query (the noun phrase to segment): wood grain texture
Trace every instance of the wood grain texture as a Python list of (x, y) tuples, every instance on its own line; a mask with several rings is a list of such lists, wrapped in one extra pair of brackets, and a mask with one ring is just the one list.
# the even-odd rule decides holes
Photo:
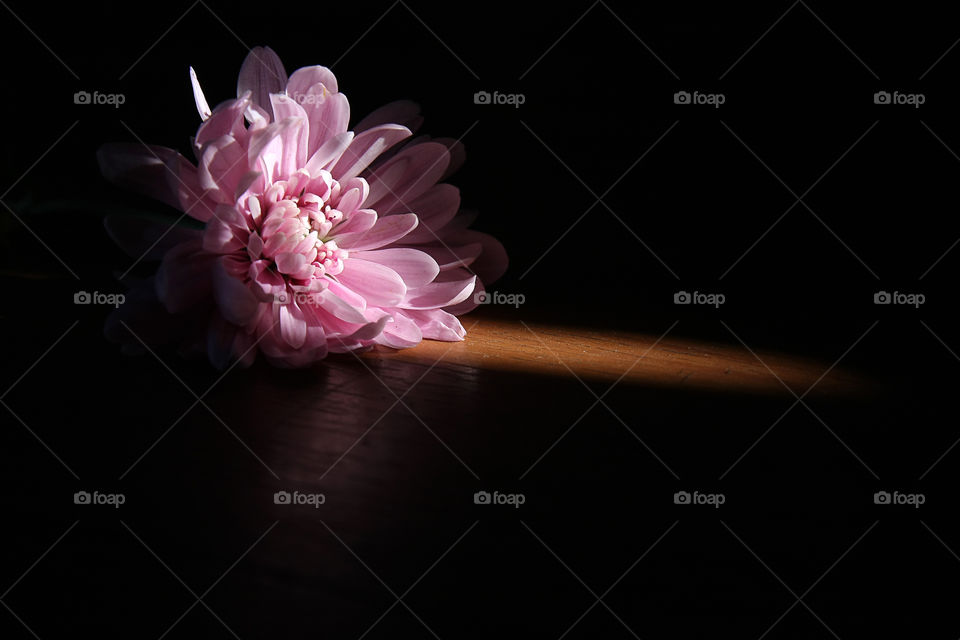
[(714, 343), (673, 336), (622, 332), (532, 323), (471, 315), (461, 319), (469, 331), (465, 342), (452, 344), (425, 340), (418, 348), (402, 351), (378, 351), (365, 354), (364, 358), (387, 362), (410, 363), (553, 376), (576, 376), (585, 380), (670, 387), (762, 393), (784, 393), (784, 383), (800, 395), (816, 383), (815, 392), (823, 394), (856, 393), (864, 390), (868, 384), (861, 376), (841, 368), (833, 369), (830, 362), (821, 362), (790, 354), (753, 351), (744, 346)]

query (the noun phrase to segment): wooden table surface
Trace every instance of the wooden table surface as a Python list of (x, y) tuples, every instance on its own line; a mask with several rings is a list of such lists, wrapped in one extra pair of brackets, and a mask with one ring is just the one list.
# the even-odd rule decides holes
[[(730, 499), (720, 516), (753, 542), (769, 539), (763, 555), (778, 553), (776, 528), (760, 537), (745, 521), (795, 522), (793, 507), (778, 497), (814, 472), (839, 473), (869, 496), (871, 475), (823, 425), (845, 425), (837, 437), (863, 444), (865, 430), (838, 419), (861, 410), (868, 381), (828, 362), (760, 349), (754, 354), (731, 336), (727, 343), (701, 342), (677, 334), (613, 332), (506, 318), (484, 311), (463, 317), (470, 336), (461, 343), (426, 342), (414, 349), (332, 357), (311, 371), (279, 371), (263, 364), (222, 374), (163, 350), (131, 359), (99, 339), (100, 320), (84, 321), (22, 378), (4, 400), (19, 417), (3, 433), (5, 500), (14, 517), (2, 559), (13, 580), (58, 541), (3, 600), (43, 639), (83, 627), (104, 636), (173, 637), (491, 637), (506, 625), (526, 637), (559, 637), (595, 599), (578, 580), (601, 594), (652, 545), (658, 544), (605, 601), (640, 637), (670, 637), (697, 603), (697, 621), (716, 619), (735, 635), (752, 633), (756, 616), (772, 616), (785, 606), (761, 566), (709, 515), (681, 509), (671, 499), (678, 489), (723, 490)], [(51, 318), (28, 339), (5, 347), (21, 373), (63, 329)], [(855, 537), (863, 517), (825, 493), (816, 507), (845, 526), (842, 538)], [(120, 509), (73, 506), (70, 496), (78, 490), (124, 493), (127, 502)], [(599, 609), (578, 631), (612, 637), (626, 630)], [(477, 491), (523, 494), (523, 508), (474, 504)], [(322, 506), (276, 504), (277, 491), (324, 495)], [(842, 597), (843, 583), (818, 586), (819, 597)], [(815, 389), (799, 408), (787, 386), (799, 395), (816, 382)], [(836, 543), (811, 535), (804, 544), (830, 546)], [(51, 380), (65, 381), (49, 403)], [(12, 633), (27, 633), (12, 617)]]
[(480, 313), (462, 317), (463, 325), (469, 329), (467, 339), (459, 344), (425, 341), (415, 349), (400, 351), (377, 351), (363, 357), (384, 362), (411, 363), (488, 371), (563, 377), (578, 377), (584, 380), (656, 386), (759, 393), (782, 392), (785, 384), (800, 394), (816, 382), (818, 393), (856, 393), (866, 390), (867, 382), (856, 374), (842, 369), (832, 369), (829, 363), (787, 354), (754, 351), (731, 335), (729, 345), (670, 336), (669, 327), (660, 335), (601, 330), (490, 317)]

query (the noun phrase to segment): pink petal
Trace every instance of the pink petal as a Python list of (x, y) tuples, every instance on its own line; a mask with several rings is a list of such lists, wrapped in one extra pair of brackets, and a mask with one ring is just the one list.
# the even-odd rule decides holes
[(401, 304), (397, 305), (405, 309), (436, 309), (459, 303), (468, 298), (474, 289), (476, 277), (472, 276), (464, 280), (457, 280), (442, 282), (433, 282), (407, 292)]
[(306, 257), (300, 253), (280, 253), (276, 258), (277, 270), (284, 274), (296, 274), (306, 263)]
[(433, 141), (443, 144), (446, 146), (450, 155), (450, 162), (445, 172), (441, 175), (440, 180), (445, 180), (454, 173), (465, 163), (466, 157), (466, 152), (463, 143), (458, 140), (451, 138), (437, 138)]
[[(410, 202), (435, 185), (448, 167), (450, 160), (449, 152), (444, 145), (434, 142), (428, 142), (405, 148), (381, 167), (373, 170), (367, 178), (373, 191), (377, 178), (382, 182), (378, 194), (382, 196), (377, 200), (371, 195), (368, 206), (377, 210), (381, 215), (401, 211), (411, 211)], [(390, 171), (392, 167), (402, 163), (404, 170), (399, 176)]]
[(387, 149), (411, 135), (410, 131), (405, 127), (393, 124), (385, 124), (374, 127), (359, 134), (344, 152), (341, 158), (331, 171), (332, 176), (342, 182), (358, 175), (364, 170)]
[(170, 187), (169, 181), (171, 177), (175, 176), (180, 154), (171, 149), (158, 146), (147, 146), (137, 143), (112, 143), (101, 146), (96, 153), (101, 172), (107, 180), (113, 183), (159, 200), (174, 207), (179, 207), (180, 203), (175, 190)]
[(393, 317), (393, 321), (386, 324), (381, 335), (377, 337), (377, 342), (397, 349), (410, 348), (416, 346), (422, 341), (423, 335), (419, 327), (414, 321), (400, 313), (396, 313)]
[(304, 96), (310, 88), (319, 83), (323, 83), (330, 93), (335, 93), (339, 90), (336, 78), (332, 71), (324, 66), (316, 66), (304, 67), (297, 70), (291, 75), (286, 85), (286, 93), (295, 99)]
[(432, 281), (439, 274), (440, 268), (435, 260), (427, 254), (419, 250), (408, 248), (389, 248), (370, 251), (363, 251), (351, 252), (349, 260), (360, 259), (370, 261), (388, 267), (399, 274), (408, 288), (420, 287)]
[(276, 53), (268, 47), (254, 47), (246, 57), (240, 70), (237, 87), (238, 98), (250, 90), (254, 103), (265, 109), (270, 109), (269, 93), (282, 93), (287, 83), (287, 76), (282, 63)]
[(213, 196), (220, 202), (228, 202), (235, 191), (237, 186), (247, 172), (245, 149), (229, 134), (205, 144), (201, 151), (198, 172), (200, 186), (206, 191), (218, 190), (222, 193)]
[(347, 287), (364, 298), (369, 305), (380, 306), (395, 306), (406, 296), (407, 288), (403, 280), (397, 272), (380, 264), (350, 257), (345, 261), (343, 271), (335, 277)]
[(158, 260), (168, 251), (177, 245), (190, 240), (195, 241), (204, 232), (178, 225), (172, 227), (167, 223), (161, 223), (152, 219), (136, 215), (124, 214), (126, 215), (109, 215), (104, 220), (104, 225), (112, 240), (130, 257), (135, 259)]
[(445, 341), (461, 341), (467, 333), (457, 318), (451, 314), (439, 309), (425, 311), (405, 310), (401, 313), (409, 316), (418, 326), (422, 332), (424, 338)]
[(225, 267), (224, 257), (215, 262), (213, 270), (213, 292), (219, 309), (225, 319), (236, 325), (243, 326), (252, 319), (257, 310), (259, 303), (248, 286), (228, 273)]
[(200, 239), (197, 238), (176, 246), (165, 255), (155, 278), (155, 288), (158, 299), (170, 313), (179, 313), (204, 304), (209, 300), (212, 282), (211, 277), (212, 266), (216, 256), (206, 253), (202, 249)]
[(205, 251), (217, 254), (226, 254), (244, 248), (248, 239), (245, 234), (241, 238), (241, 231), (215, 216), (208, 223), (203, 233), (203, 247)]
[(274, 122), (252, 134), (247, 154), (250, 169), (259, 168), (263, 173), (268, 183), (280, 178), (286, 177), (295, 170), (299, 129), (306, 124), (302, 119), (294, 118), (288, 118), (280, 122)]
[(291, 302), (292, 303), (280, 305), (279, 315), (281, 335), (288, 345), (295, 349), (300, 348), (305, 343), (307, 326), (304, 316), (300, 309), (295, 303)]
[(199, 149), (206, 143), (226, 135), (230, 135), (239, 140), (246, 140), (247, 131), (243, 121), (243, 115), (249, 104), (249, 98), (230, 101), (217, 106), (212, 115), (199, 127), (194, 143), (195, 148)]
[(456, 215), (460, 206), (460, 193), (457, 187), (447, 184), (437, 184), (418, 197), (409, 202), (412, 211), (417, 214), (420, 222), (418, 228), (405, 237), (404, 243), (415, 244), (425, 242), (436, 242), (442, 230)]
[(201, 88), (194, 69), (190, 66), (189, 72), (197, 109), (202, 120), (205, 121), (211, 116), (212, 112), (206, 100)]
[(208, 221), (214, 214), (218, 203), (211, 195), (212, 193), (221, 194), (219, 190), (215, 192), (206, 192), (200, 186), (198, 169), (191, 164), (184, 158), (180, 157), (177, 161), (176, 175), (171, 177), (169, 183), (176, 192), (180, 207), (187, 215), (202, 222)]
[(464, 243), (481, 243), (482, 251), (475, 261), (470, 266), (470, 271), (477, 274), (485, 283), (490, 284), (496, 281), (506, 272), (509, 261), (505, 248), (498, 240), (489, 234), (467, 229), (445, 236), (444, 242), (457, 244)]
[(363, 297), (337, 282), (331, 281), (328, 289), (321, 294), (319, 301), (319, 306), (328, 313), (341, 320), (352, 323), (362, 323), (366, 321), (363, 312), (366, 307), (366, 302)]
[(321, 169), (325, 169), (331, 164), (339, 159), (343, 153), (351, 143), (354, 137), (354, 133), (349, 131), (345, 131), (330, 138), (319, 147), (308, 160), (304, 166), (311, 176), (316, 176)]
[(342, 234), (338, 233), (335, 238), (339, 247), (353, 250), (364, 250), (375, 249), (390, 244), (403, 237), (417, 226), (418, 222), (416, 214), (401, 214), (378, 219), (371, 229), (364, 231), (350, 232)]
[(272, 302), (278, 300), (286, 291), (286, 283), (283, 277), (278, 273), (271, 269), (272, 263), (267, 260), (258, 260), (250, 264), (247, 276), (251, 279), (250, 285), (252, 290), (258, 295), (262, 301)]
[(371, 340), (377, 337), (383, 331), (385, 326), (390, 319), (389, 314), (374, 322), (370, 322), (351, 334), (342, 338), (343, 341), (366, 340)]
[(271, 94), (270, 99), (275, 122), (280, 122), (288, 118), (294, 118), (300, 120), (305, 124), (298, 130), (298, 136), (296, 140), (296, 152), (293, 166), (287, 169), (289, 175), (306, 164), (309, 134), (308, 127), (308, 119), (306, 111), (290, 97), (282, 94)]
[(345, 95), (340, 93), (335, 93), (327, 96), (321, 104), (317, 104), (313, 110), (308, 112), (310, 119), (309, 123), (310, 129), (310, 150), (317, 149), (325, 142), (331, 138), (346, 131), (348, 126), (350, 111), (349, 103)]
[(375, 211), (368, 209), (358, 209), (350, 213), (348, 217), (335, 228), (334, 235), (364, 232), (372, 228), (376, 223), (378, 218)]
[(467, 267), (473, 263), (483, 251), (483, 246), (480, 242), (467, 245), (446, 246), (438, 245), (418, 245), (415, 248), (428, 254), (436, 261), (439, 266), (441, 271), (461, 267)]
[(405, 126), (412, 132), (416, 130), (424, 119), (419, 115), (420, 109), (418, 104), (408, 100), (400, 100), (388, 104), (376, 110), (363, 119), (355, 126), (354, 131), (358, 134), (379, 125), (395, 123)]

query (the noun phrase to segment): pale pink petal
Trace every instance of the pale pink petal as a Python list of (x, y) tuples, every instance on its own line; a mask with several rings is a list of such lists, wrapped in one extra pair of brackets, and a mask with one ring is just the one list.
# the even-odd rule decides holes
[(252, 291), (258, 296), (261, 301), (272, 302), (278, 300), (286, 291), (286, 283), (283, 277), (273, 269), (270, 261), (264, 260), (256, 260), (251, 264), (247, 274), (250, 279), (250, 286)]
[(449, 246), (435, 245), (418, 245), (413, 247), (431, 256), (437, 263), (441, 271), (461, 267), (468, 267), (480, 256), (484, 246), (478, 242), (473, 244)]
[(291, 75), (286, 85), (286, 93), (293, 98), (298, 100), (304, 96), (310, 88), (317, 84), (322, 83), (327, 88), (330, 93), (334, 93), (338, 92), (338, 87), (336, 78), (332, 71), (324, 66), (314, 66), (304, 67), (297, 70)]
[(432, 309), (444, 307), (456, 304), (465, 300), (470, 296), (474, 289), (476, 277), (472, 276), (466, 279), (443, 282), (433, 282), (409, 291), (402, 301), (398, 306), (405, 309)]
[(229, 202), (238, 185), (247, 172), (246, 153), (242, 146), (231, 135), (225, 135), (204, 145), (201, 151), (198, 169), (198, 175), (201, 188), (207, 191), (219, 191), (219, 194), (210, 194), (220, 202)]
[(363, 312), (367, 304), (363, 297), (340, 284), (332, 281), (327, 290), (320, 295), (318, 306), (333, 316), (346, 322), (355, 323), (362, 323), (366, 321)]
[(196, 147), (200, 148), (208, 142), (226, 135), (230, 135), (239, 140), (246, 140), (246, 129), (243, 123), (244, 113), (250, 103), (250, 96), (246, 95), (238, 99), (229, 101), (218, 106), (214, 109), (212, 114), (199, 128), (194, 142)]
[[(383, 191), (378, 193), (379, 198), (375, 198), (371, 195), (367, 206), (376, 209), (381, 215), (401, 211), (411, 211), (410, 202), (436, 184), (445, 171), (450, 161), (449, 152), (444, 145), (433, 142), (427, 142), (409, 147), (399, 152), (396, 156), (379, 168), (364, 176), (370, 183), (372, 193), (378, 180)], [(390, 172), (391, 167), (403, 163), (404, 171), (399, 175), (395, 175)]]
[(336, 276), (339, 281), (354, 292), (364, 297), (369, 305), (380, 306), (394, 306), (404, 299), (407, 289), (403, 280), (397, 272), (385, 266), (372, 262), (350, 257), (345, 263), (343, 271)]
[(364, 232), (372, 228), (376, 223), (378, 218), (375, 211), (368, 209), (356, 209), (346, 219), (335, 228), (334, 235)]
[(246, 91), (250, 91), (255, 104), (264, 109), (270, 109), (269, 94), (282, 92), (287, 84), (287, 76), (282, 63), (276, 53), (268, 47), (253, 47), (245, 59), (239, 74), (237, 89), (238, 97), (242, 96)]
[(441, 309), (433, 310), (404, 310), (399, 312), (408, 316), (415, 322), (422, 332), (424, 338), (445, 341), (462, 341), (466, 332), (457, 317)]
[(393, 124), (384, 124), (372, 128), (357, 135), (331, 171), (332, 176), (342, 182), (359, 175), (364, 170), (387, 149), (411, 135), (410, 131), (405, 127)]
[(439, 274), (440, 268), (435, 260), (428, 254), (418, 250), (409, 248), (388, 248), (369, 251), (356, 251), (350, 253), (350, 260), (360, 259), (378, 263), (391, 269), (399, 274), (408, 288), (420, 287), (432, 281)]
[(349, 102), (344, 94), (335, 93), (327, 96), (323, 102), (317, 105), (313, 111), (309, 111), (310, 121), (310, 151), (316, 149), (329, 139), (347, 130), (350, 112)]
[(292, 303), (280, 305), (279, 315), (281, 335), (288, 345), (295, 349), (299, 348), (305, 343), (307, 326), (303, 313), (295, 303), (291, 302)]
[(385, 325), (382, 333), (375, 339), (379, 343), (391, 347), (399, 349), (410, 348), (418, 345), (423, 340), (423, 335), (417, 323), (412, 320), (401, 313), (397, 313), (393, 315), (393, 320)]
[(306, 111), (290, 97), (282, 94), (270, 94), (274, 122), (280, 122), (288, 118), (294, 118), (300, 120), (305, 124), (299, 128), (296, 140), (296, 152), (293, 156), (294, 162), (286, 170), (285, 176), (306, 165), (309, 135), (308, 126), (308, 119)]
[(253, 133), (247, 153), (249, 169), (262, 171), (268, 183), (280, 177), (286, 177), (285, 169), (295, 169), (296, 141), (299, 135), (299, 130), (305, 123), (302, 119), (294, 118), (289, 118), (279, 122), (274, 122)]
[(370, 230), (345, 233), (336, 235), (337, 244), (342, 248), (353, 250), (364, 250), (375, 249), (392, 243), (403, 237), (417, 226), (418, 222), (416, 214), (400, 214), (378, 219)]
[(342, 338), (342, 341), (358, 341), (371, 340), (377, 337), (383, 330), (385, 326), (390, 319), (390, 316), (385, 316), (376, 321), (368, 323), (353, 333)]
[(199, 83), (196, 73), (191, 65), (189, 72), (195, 100), (196, 106), (202, 120), (206, 120), (213, 114), (206, 100)]
[(326, 140), (313, 154), (306, 163), (305, 167), (311, 176), (316, 176), (321, 169), (325, 169), (340, 158), (343, 153), (351, 143), (354, 137), (354, 133), (349, 131), (345, 131)]

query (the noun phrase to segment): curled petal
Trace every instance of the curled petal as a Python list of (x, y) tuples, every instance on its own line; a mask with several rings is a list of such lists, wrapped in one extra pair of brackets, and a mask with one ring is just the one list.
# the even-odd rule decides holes
[(286, 85), (286, 93), (299, 102), (307, 93), (310, 88), (318, 84), (323, 84), (331, 94), (338, 92), (338, 86), (336, 78), (332, 71), (325, 67), (318, 65), (297, 69), (290, 77)]
[(459, 341), (464, 339), (466, 332), (457, 317), (441, 309), (432, 310), (404, 310), (400, 312), (413, 320), (420, 329), (424, 338), (445, 341)]
[(398, 349), (409, 348), (416, 346), (422, 341), (423, 337), (422, 331), (416, 322), (401, 313), (397, 313), (393, 315), (393, 321), (389, 322), (385, 325), (382, 333), (376, 339), (378, 343)]
[(467, 299), (474, 290), (476, 277), (472, 276), (466, 279), (441, 282), (433, 282), (409, 291), (399, 306), (405, 309), (435, 309), (454, 305)]

